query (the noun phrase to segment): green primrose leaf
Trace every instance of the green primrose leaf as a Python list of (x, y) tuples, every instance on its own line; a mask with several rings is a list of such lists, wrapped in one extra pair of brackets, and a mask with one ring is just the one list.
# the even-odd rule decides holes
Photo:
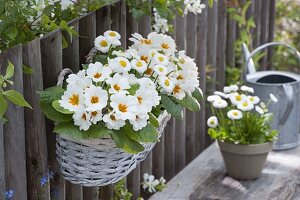
[(2, 93), (5, 97), (6, 98), (16, 105), (21, 106), (27, 107), (31, 109), (33, 108), (31, 107), (20, 93), (14, 90), (7, 90)]
[(8, 66), (6, 70), (6, 73), (4, 77), (5, 80), (8, 79), (12, 78), (14, 74), (14, 66), (9, 60), (8, 62)]

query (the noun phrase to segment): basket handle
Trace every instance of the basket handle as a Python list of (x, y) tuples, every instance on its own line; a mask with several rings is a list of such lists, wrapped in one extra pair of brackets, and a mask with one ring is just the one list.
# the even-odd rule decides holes
[(66, 68), (62, 70), (59, 75), (57, 81), (57, 86), (62, 86), (66, 75), (72, 74), (73, 72), (71, 69), (67, 68)]
[(300, 65), (300, 53), (297, 49), (292, 46), (282, 42), (271, 42), (262, 45), (258, 47), (253, 51), (249, 54), (249, 50), (247, 56), (247, 47), (245, 43), (243, 44), (243, 48), (245, 56), (246, 62), (245, 61), (245, 66), (242, 70), (242, 77), (245, 81), (246, 80), (246, 76), (247, 72), (252, 73), (256, 71), (254, 67), (254, 63), (253, 62), (252, 57), (260, 51), (270, 46), (276, 46), (281, 45), (286, 47), (292, 51), (294, 53), (295, 53), (298, 58), (299, 62), (299, 67)]

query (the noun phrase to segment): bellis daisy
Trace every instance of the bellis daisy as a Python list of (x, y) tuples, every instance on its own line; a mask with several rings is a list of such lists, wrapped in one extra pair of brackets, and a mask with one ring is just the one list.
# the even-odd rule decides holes
[(237, 120), (242, 118), (243, 117), (243, 113), (239, 110), (233, 109), (235, 110), (231, 110), (227, 112), (228, 119), (229, 118), (233, 120)]
[(218, 120), (216, 116), (210, 116), (212, 117), (208, 118), (207, 123), (208, 127), (212, 128), (216, 128), (218, 125)]

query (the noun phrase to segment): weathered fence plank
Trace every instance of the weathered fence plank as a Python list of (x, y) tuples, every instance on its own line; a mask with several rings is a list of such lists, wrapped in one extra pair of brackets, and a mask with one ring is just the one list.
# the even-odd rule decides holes
[(3, 129), (3, 125), (1, 121), (0, 122), (0, 199), (5, 199), (5, 167), (4, 150), (4, 141), (3, 134), (4, 136)]
[[(206, 92), (206, 75), (207, 53), (207, 18), (208, 12), (206, 8), (201, 14), (202, 15), (197, 16), (197, 39), (196, 58), (196, 62), (198, 66), (198, 70), (200, 78), (199, 80), (200, 86), (203, 92), (204, 96), (203, 100), (200, 102), (201, 106), (201, 111), (197, 113), (196, 114), (196, 150), (197, 154), (198, 154), (206, 148), (205, 143), (207, 135), (206, 132), (206, 125), (205, 110), (206, 106), (205, 102), (206, 102), (205, 96)], [(202, 2), (207, 5), (207, 1)]]
[(32, 106), (33, 110), (26, 109), (25, 112), (26, 145), (27, 167), (28, 199), (37, 199), (41, 198), (46, 200), (50, 198), (50, 189), (49, 184), (41, 185), (41, 179), (48, 176), (48, 163), (47, 140), (44, 116), (40, 108), (39, 103), (39, 97), (36, 91), (43, 91), (43, 78), (42, 73), (40, 43), (40, 39), (37, 39), (23, 46), (23, 64), (31, 68), (34, 72), (30, 75), (24, 75), (24, 96), (27, 101)]
[(113, 185), (107, 185), (109, 186), (100, 187), (99, 192), (99, 199), (102, 200), (111, 199), (113, 195)]
[(66, 200), (83, 200), (83, 194), (82, 187), (79, 185), (71, 184), (70, 182), (66, 181)]
[(129, 7), (127, 7), (127, 14), (126, 12), (127, 18), (126, 16), (127, 23), (126, 21), (127, 25), (127, 29), (126, 36), (127, 42), (127, 46), (129, 46), (133, 43), (132, 42), (128, 40), (131, 36), (132, 33), (138, 32), (138, 24), (137, 20), (134, 19), (130, 11)]
[[(41, 52), (42, 64), (43, 80), (44, 88), (55, 86), (57, 83), (57, 78), (62, 69), (62, 35), (60, 30), (56, 31), (48, 34), (41, 39)], [(46, 119), (47, 144), (48, 148), (48, 160), (51, 170), (56, 174), (50, 185), (51, 191), (55, 191), (58, 200), (65, 200), (65, 182), (60, 172), (59, 167), (56, 160), (56, 152), (55, 154), (56, 146), (56, 137), (53, 131), (54, 125), (52, 121)]]
[(85, 63), (85, 56), (88, 54), (92, 47), (94, 47), (94, 41), (96, 37), (96, 12), (92, 12), (84, 16), (79, 19), (79, 36), (80, 34), (79, 43), (79, 49), (80, 63)]
[[(186, 159), (186, 163), (188, 163), (195, 157), (196, 153), (196, 140), (195, 142), (196, 136), (196, 131), (195, 127), (196, 123), (196, 117), (195, 113), (188, 110), (186, 110)], [(186, 34), (187, 40), (187, 55), (193, 58), (195, 58), (196, 52), (195, 53), (196, 47), (195, 43), (196, 41), (196, 33), (195, 35), (196, 29), (196, 15), (189, 13), (187, 16)]]
[(226, 65), (226, 57), (225, 59), (226, 51), (226, 37), (227, 13), (227, 9), (225, 3), (225, 1), (219, 1), (217, 2), (218, 10), (218, 14), (217, 19), (218, 23), (217, 34), (217, 43), (216, 62), (216, 69), (217, 67), (216, 74), (216, 78), (217, 82), (216, 85), (216, 89), (221, 91), (225, 84), (225, 80), (226, 74), (225, 75)]
[(98, 188), (99, 187), (83, 187), (83, 199), (86, 200), (97, 200), (98, 198), (98, 193), (99, 195)]
[(229, 13), (227, 16), (227, 29), (226, 46), (226, 62), (227, 66), (234, 67), (235, 65), (235, 52), (234, 43), (236, 39), (236, 21), (230, 17)]
[(164, 141), (165, 145), (164, 150), (164, 176), (168, 182), (175, 174), (175, 119), (173, 118), (171, 118), (167, 125), (165, 129), (165, 136)]
[[(269, 14), (269, 31), (268, 42), (272, 42), (274, 38), (275, 27), (276, 13), (276, 1), (274, 0), (270, 0), (270, 4), (269, 9), (270, 9)], [(271, 60), (273, 55), (273, 49), (271, 46), (268, 50), (268, 54), (267, 56), (268, 62), (272, 61)], [(268, 69), (271, 69), (272, 67), (273, 66), (269, 63), (268, 63)]]
[(263, 1), (259, 0), (253, 0), (254, 6), (254, 10), (253, 15), (256, 26), (253, 30), (253, 34), (252, 34), (254, 39), (253, 40), (253, 48), (254, 48), (260, 45), (261, 31), (261, 20), (262, 4)]
[[(14, 190), (14, 198), (27, 200), (27, 192), (26, 169), (26, 161), (25, 138), (24, 109), (22, 107), (16, 106), (11, 103), (10, 102), (5, 116), (8, 120), (8, 122), (4, 124), (3, 128), (4, 138), (5, 168), (6, 190)], [(0, 56), (0, 64), (1, 74), (5, 74), (7, 66), (7, 60), (11, 61), (15, 67), (15, 73), (12, 79), (14, 85), (7, 88), (7, 90), (11, 89), (19, 91), (21, 93), (23, 93), (23, 85), (22, 62), (22, 45), (18, 45), (4, 52)]]
[[(184, 108), (183, 113), (183, 119), (181, 120), (176, 120), (175, 125), (175, 173), (179, 172), (185, 165), (185, 153), (186, 145), (185, 147), (186, 141), (186, 127), (185, 114), (186, 112)], [(175, 27), (174, 25), (175, 31), (175, 40), (178, 47), (178, 50), (185, 50), (186, 48), (186, 32), (181, 30), (186, 30), (186, 18), (179, 16), (177, 16), (175, 22)]]
[(98, 36), (104, 33), (105, 31), (110, 29), (111, 27), (111, 10), (109, 5), (108, 5), (96, 11), (96, 35)]
[[(68, 47), (64, 49), (63, 49), (62, 53), (63, 59), (63, 68), (69, 68), (74, 72), (78, 72), (80, 68), (79, 51), (79, 37), (77, 36), (70, 37), (69, 33), (65, 32), (62, 32), (62, 33), (68, 44)], [(79, 32), (79, 26), (77, 18), (69, 23), (69, 25), (73, 27), (73, 29), (77, 32)]]
[(120, 32), (121, 28), (120, 24), (121, 18), (120, 20), (121, 12), (121, 2), (119, 2), (115, 3), (115, 4), (111, 6), (111, 18), (112, 22), (111, 25), (111, 29), (115, 31)]
[[(262, 0), (262, 5), (261, 16), (260, 21), (261, 19), (261, 32), (260, 45), (268, 42), (269, 30), (269, 16), (270, 12), (269, 8), (270, 4), (270, 0), (264, 0), (263, 2)], [(266, 70), (267, 68), (267, 59), (268, 49), (265, 49), (267, 50), (262, 51), (266, 53), (266, 56), (263, 57), (260, 62), (260, 69), (262, 70)]]
[(155, 177), (159, 178), (163, 176), (164, 176), (164, 141), (165, 133), (163, 133), (161, 139), (160, 138), (160, 142), (157, 143), (153, 150), (153, 154), (152, 165), (153, 166), (152, 173)]
[(126, 1), (121, 1), (120, 4), (121, 2), (120, 11), (120, 33), (122, 37), (121, 38), (121, 43), (123, 48), (126, 48), (127, 46), (127, 37), (126, 39), (127, 34), (126, 31), (127, 33), (126, 27), (127, 29), (127, 25), (126, 21), (127, 22), (126, 18), (127, 16), (126, 11), (127, 13), (126, 8)]
[(133, 194), (132, 199), (137, 199), (140, 195), (140, 166), (138, 165), (127, 177), (127, 184), (128, 190)]

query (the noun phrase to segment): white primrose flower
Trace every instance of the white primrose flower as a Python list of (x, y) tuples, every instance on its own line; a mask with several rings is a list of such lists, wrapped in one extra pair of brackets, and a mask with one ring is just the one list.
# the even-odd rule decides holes
[(139, 60), (133, 59), (131, 62), (131, 64), (132, 68), (136, 70), (141, 74), (145, 72), (147, 68), (147, 63), (143, 60)]
[(129, 60), (127, 58), (123, 57), (117, 57), (109, 61), (109, 67), (111, 67), (111, 68), (114, 72), (121, 73), (127, 72), (131, 70), (131, 66)]
[(67, 87), (69, 88), (70, 87), (79, 88), (83, 90), (91, 86), (92, 84), (92, 80), (88, 77), (85, 76), (86, 72), (85, 70), (81, 70), (76, 74), (70, 74), (66, 80), (67, 84), (68, 83)]
[(248, 100), (246, 100), (242, 102), (237, 105), (237, 108), (243, 111), (249, 111), (253, 109), (254, 107), (253, 103)]
[(165, 76), (161, 76), (160, 78), (159, 76), (159, 83), (161, 87), (162, 85), (163, 90), (169, 93), (171, 93), (172, 92), (174, 88), (174, 84), (169, 78)]
[(138, 131), (147, 126), (149, 117), (150, 116), (146, 113), (140, 113), (136, 115), (134, 120), (129, 120), (130, 124), (134, 125), (133, 126), (134, 131)]
[(279, 102), (278, 101), (277, 97), (275, 97), (271, 92), (270, 96), (271, 100), (275, 103)]
[(217, 95), (226, 99), (226, 98), (230, 97), (228, 95), (224, 93), (219, 91), (215, 91), (214, 94), (215, 95)]
[(159, 96), (157, 91), (149, 88), (148, 89), (141, 87), (136, 91), (136, 93), (135, 95), (138, 100), (138, 108), (139, 112), (143, 112), (148, 113), (146, 112), (151, 112), (152, 108), (155, 106), (159, 105), (160, 100), (160, 96)]
[(126, 96), (126, 94), (122, 92), (118, 92), (120, 93), (113, 94), (110, 98), (111, 100), (110, 104), (113, 109), (114, 109), (115, 112), (114, 116), (115, 114), (116, 119), (120, 119), (125, 120), (129, 119), (130, 120), (134, 120), (136, 116), (136, 114), (138, 110), (138, 99), (135, 97), (130, 95)]
[(229, 98), (232, 104), (236, 106), (242, 102), (243, 102), (247, 99), (246, 95), (237, 93), (236, 91), (235, 93), (231, 93)]
[(219, 123), (218, 124), (218, 120), (216, 116), (210, 116), (212, 117), (208, 118), (207, 123), (208, 127), (212, 128), (216, 128), (217, 127)]
[(228, 93), (237, 92), (238, 90), (238, 86), (236, 85), (231, 85), (229, 86), (225, 86), (223, 90), (224, 93)]
[(260, 107), (259, 106), (255, 106), (255, 110), (260, 114), (263, 115), (264, 114), (264, 110)]
[(134, 74), (128, 73), (123, 73), (123, 77), (126, 78), (129, 84), (132, 85), (137, 83), (138, 79)]
[(153, 59), (155, 63), (155, 64), (162, 65), (166, 66), (169, 62), (169, 61), (168, 57), (163, 55), (163, 54), (158, 53), (154, 55)]
[(127, 92), (123, 90), (125, 90), (130, 88), (130, 85), (127, 78), (126, 77), (116, 73), (112, 78), (110, 78), (106, 81), (110, 86), (109, 93), (112, 94), (123, 91), (123, 92)]
[(186, 94), (184, 90), (183, 90), (179, 84), (175, 84), (175, 86), (174, 86), (172, 94), (176, 99), (181, 100), (186, 96)]
[(100, 51), (103, 53), (107, 53), (111, 45), (111, 43), (109, 39), (108, 38), (101, 35), (96, 38), (94, 44), (95, 42), (95, 47)]
[(156, 49), (151, 49), (149, 52), (149, 56), (151, 59), (154, 58), (155, 55), (159, 53), (158, 52)]
[(260, 102), (260, 98), (256, 96), (247, 96), (247, 99), (254, 104), (254, 105), (259, 103)]
[(140, 89), (144, 88), (142, 89), (146, 90), (155, 90), (156, 92), (156, 86), (154, 82), (149, 78), (145, 77), (143, 77), (137, 80), (137, 81), (140, 85)]
[(213, 102), (213, 106), (216, 108), (224, 108), (228, 106), (228, 104), (225, 100), (221, 99), (217, 100)]
[(245, 92), (252, 93), (254, 93), (254, 89), (251, 87), (250, 87), (243, 85), (242, 87), (241, 85), (241, 90)]
[(75, 112), (72, 117), (73, 117), (74, 123), (77, 126), (79, 126), (79, 129), (82, 130), (87, 131), (90, 127), (91, 126), (90, 117), (89, 113), (85, 110), (83, 106), (81, 107), (79, 107)]
[(84, 102), (83, 90), (82, 90), (78, 88), (72, 87), (68, 87), (68, 88), (64, 93), (59, 101), (60, 106), (70, 111), (76, 111), (80, 106), (81, 108)]
[(102, 87), (99, 87), (93, 86), (91, 87), (86, 89), (85, 92), (84, 96), (85, 98), (85, 104), (87, 108), (85, 108), (89, 111), (94, 111), (101, 110), (105, 107), (106, 107), (108, 99), (108, 95), (107, 91), (102, 89)]
[[(176, 45), (174, 39), (171, 39), (173, 38), (167, 35), (163, 35), (161, 39), (157, 50), (159, 51), (163, 51), (165, 53), (169, 55), (172, 55), (176, 50)], [(155, 44), (153, 45), (158, 45), (156, 44)]]
[(125, 126), (126, 123), (125, 120), (120, 119), (116, 119), (114, 111), (113, 111), (109, 113), (104, 115), (103, 117), (103, 121), (104, 121), (108, 129), (120, 130), (121, 127)]
[(166, 67), (163, 65), (157, 64), (159, 65), (155, 65), (153, 68), (155, 73), (159, 76), (163, 76), (167, 75), (168, 71), (167, 67)]
[(89, 64), (87, 71), (87, 75), (95, 82), (101, 82), (109, 78), (111, 73), (112, 72), (110, 68), (108, 67), (103, 66), (100, 62), (95, 62), (97, 63), (93, 63)]
[(100, 121), (102, 120), (102, 110), (97, 110), (95, 111), (91, 111), (90, 114), (90, 121), (94, 124), (95, 124)]
[(236, 109), (232, 110), (231, 110), (227, 112), (228, 119), (229, 118), (233, 120), (238, 120), (242, 118), (243, 117), (243, 113), (239, 110)]
[(213, 102), (217, 100), (221, 100), (221, 97), (217, 95), (211, 95), (207, 97), (207, 101), (209, 102)]
[(145, 173), (143, 176), (144, 182), (143, 180), (142, 186), (144, 190), (148, 190), (148, 192), (153, 193), (157, 192), (156, 191), (156, 186), (159, 185), (160, 181), (159, 183), (159, 180), (155, 179), (156, 178), (152, 175), (147, 174), (149, 173)]

